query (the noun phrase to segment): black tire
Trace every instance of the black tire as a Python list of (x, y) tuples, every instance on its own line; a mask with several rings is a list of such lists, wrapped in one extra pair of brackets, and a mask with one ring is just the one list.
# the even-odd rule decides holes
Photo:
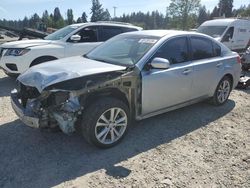
[[(227, 76), (226, 76), (222, 78), (217, 87), (215, 91), (214, 95), (211, 100), (212, 104), (216, 106), (219, 106), (225, 104), (228, 100), (228, 98), (231, 92), (232, 88), (232, 80)], [(229, 93), (225, 95), (224, 100), (222, 101), (219, 96), (221, 88), (219, 87), (221, 87), (223, 82), (226, 83), (230, 84), (229, 85), (229, 91), (228, 91)]]
[(15, 79), (21, 74), (14, 73), (10, 73), (6, 71), (4, 71), (6, 75), (10, 77), (11, 78)]
[[(80, 128), (79, 130), (87, 142), (96, 146), (96, 147), (103, 148), (109, 148), (114, 146), (120, 142), (122, 140), (126, 133), (128, 129), (130, 122), (130, 115), (128, 106), (121, 101), (117, 99), (113, 98), (105, 97), (99, 99), (88, 107), (83, 113), (80, 124)], [(127, 119), (127, 124), (125, 128), (122, 129), (126, 129), (125, 130), (119, 139), (112, 143), (105, 143), (105, 144), (99, 141), (96, 135), (96, 132), (97, 128), (96, 128), (98, 121), (100, 121), (101, 116), (105, 113), (112, 108), (118, 108), (124, 110), (121, 112), (125, 112)], [(110, 117), (109, 121), (112, 118)], [(110, 136), (111, 138), (111, 134), (110, 132)], [(107, 135), (105, 138), (108, 137)]]
[(30, 65), (30, 67), (43, 63), (54, 60), (58, 59), (57, 58), (50, 56), (43, 56), (45, 57), (40, 57), (34, 60)]

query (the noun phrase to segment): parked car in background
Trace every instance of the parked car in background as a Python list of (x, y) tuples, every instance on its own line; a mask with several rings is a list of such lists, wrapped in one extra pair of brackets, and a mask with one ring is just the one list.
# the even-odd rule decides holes
[(147, 118), (195, 103), (209, 98), (216, 105), (222, 105), (227, 101), (231, 91), (238, 83), (241, 71), (240, 59), (237, 53), (230, 51), (227, 47), (208, 36), (202, 34), (178, 31), (152, 30), (126, 33), (114, 37), (83, 56), (67, 58), (34, 66), (18, 77), (20, 87), (11, 93), (11, 99), (13, 108), (22, 121), (29, 126), (37, 128), (53, 128), (59, 126), (62, 131), (68, 134), (78, 129), (87, 141), (99, 147), (107, 148), (115, 145), (123, 138), (129, 127), (132, 119), (141, 120)]
[(210, 20), (205, 22), (198, 27), (197, 32), (201, 33), (206, 34), (213, 37), (224, 44), (230, 49), (233, 51), (239, 52), (240, 53), (245, 51), (250, 44), (250, 19), (238, 18), (228, 18), (224, 19), (220, 19)]
[(86, 53), (103, 42), (116, 35), (126, 32), (142, 30), (142, 28), (134, 26), (129, 24), (106, 22), (97, 22), (95, 23), (88, 23), (74, 24), (63, 28), (49, 35), (42, 40), (28, 40), (13, 42), (5, 43), (0, 46), (0, 67), (9, 75), (14, 75), (22, 73), (32, 66), (49, 61), (66, 57), (74, 56), (78, 55), (82, 55)]
[(250, 47), (242, 54), (241, 58), (242, 62), (242, 66), (243, 70), (249, 70), (250, 68)]

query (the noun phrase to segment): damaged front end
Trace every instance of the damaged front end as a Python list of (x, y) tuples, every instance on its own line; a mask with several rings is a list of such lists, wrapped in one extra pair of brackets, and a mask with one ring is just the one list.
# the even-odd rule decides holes
[(52, 129), (58, 126), (64, 133), (69, 134), (75, 131), (75, 123), (81, 113), (82, 108), (79, 102), (78, 96), (74, 95), (74, 92), (63, 90), (52, 90), (39, 92), (35, 87), (31, 87), (20, 84), (19, 89), (12, 91), (11, 96), (11, 100), (12, 106), (14, 110), (21, 120), (27, 125), (34, 128), (48, 129)]

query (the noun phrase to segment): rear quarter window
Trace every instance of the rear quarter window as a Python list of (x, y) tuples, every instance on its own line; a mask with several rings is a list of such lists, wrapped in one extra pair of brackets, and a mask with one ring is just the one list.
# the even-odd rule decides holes
[(213, 42), (213, 45), (214, 57), (221, 56), (221, 49), (220, 45), (216, 44), (218, 43)]
[(192, 60), (198, 60), (203, 59), (210, 58), (214, 57), (214, 51), (212, 41), (208, 39), (201, 37), (191, 37), (191, 41), (192, 53)]

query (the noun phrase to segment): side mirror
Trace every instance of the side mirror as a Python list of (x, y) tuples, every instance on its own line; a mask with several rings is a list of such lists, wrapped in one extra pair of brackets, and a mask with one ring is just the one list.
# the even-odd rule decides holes
[(168, 69), (170, 67), (170, 63), (169, 60), (162, 58), (154, 58), (151, 63), (152, 68), (159, 69)]
[(79, 42), (81, 40), (81, 36), (79, 35), (72, 35), (70, 38), (71, 41), (75, 42)]

